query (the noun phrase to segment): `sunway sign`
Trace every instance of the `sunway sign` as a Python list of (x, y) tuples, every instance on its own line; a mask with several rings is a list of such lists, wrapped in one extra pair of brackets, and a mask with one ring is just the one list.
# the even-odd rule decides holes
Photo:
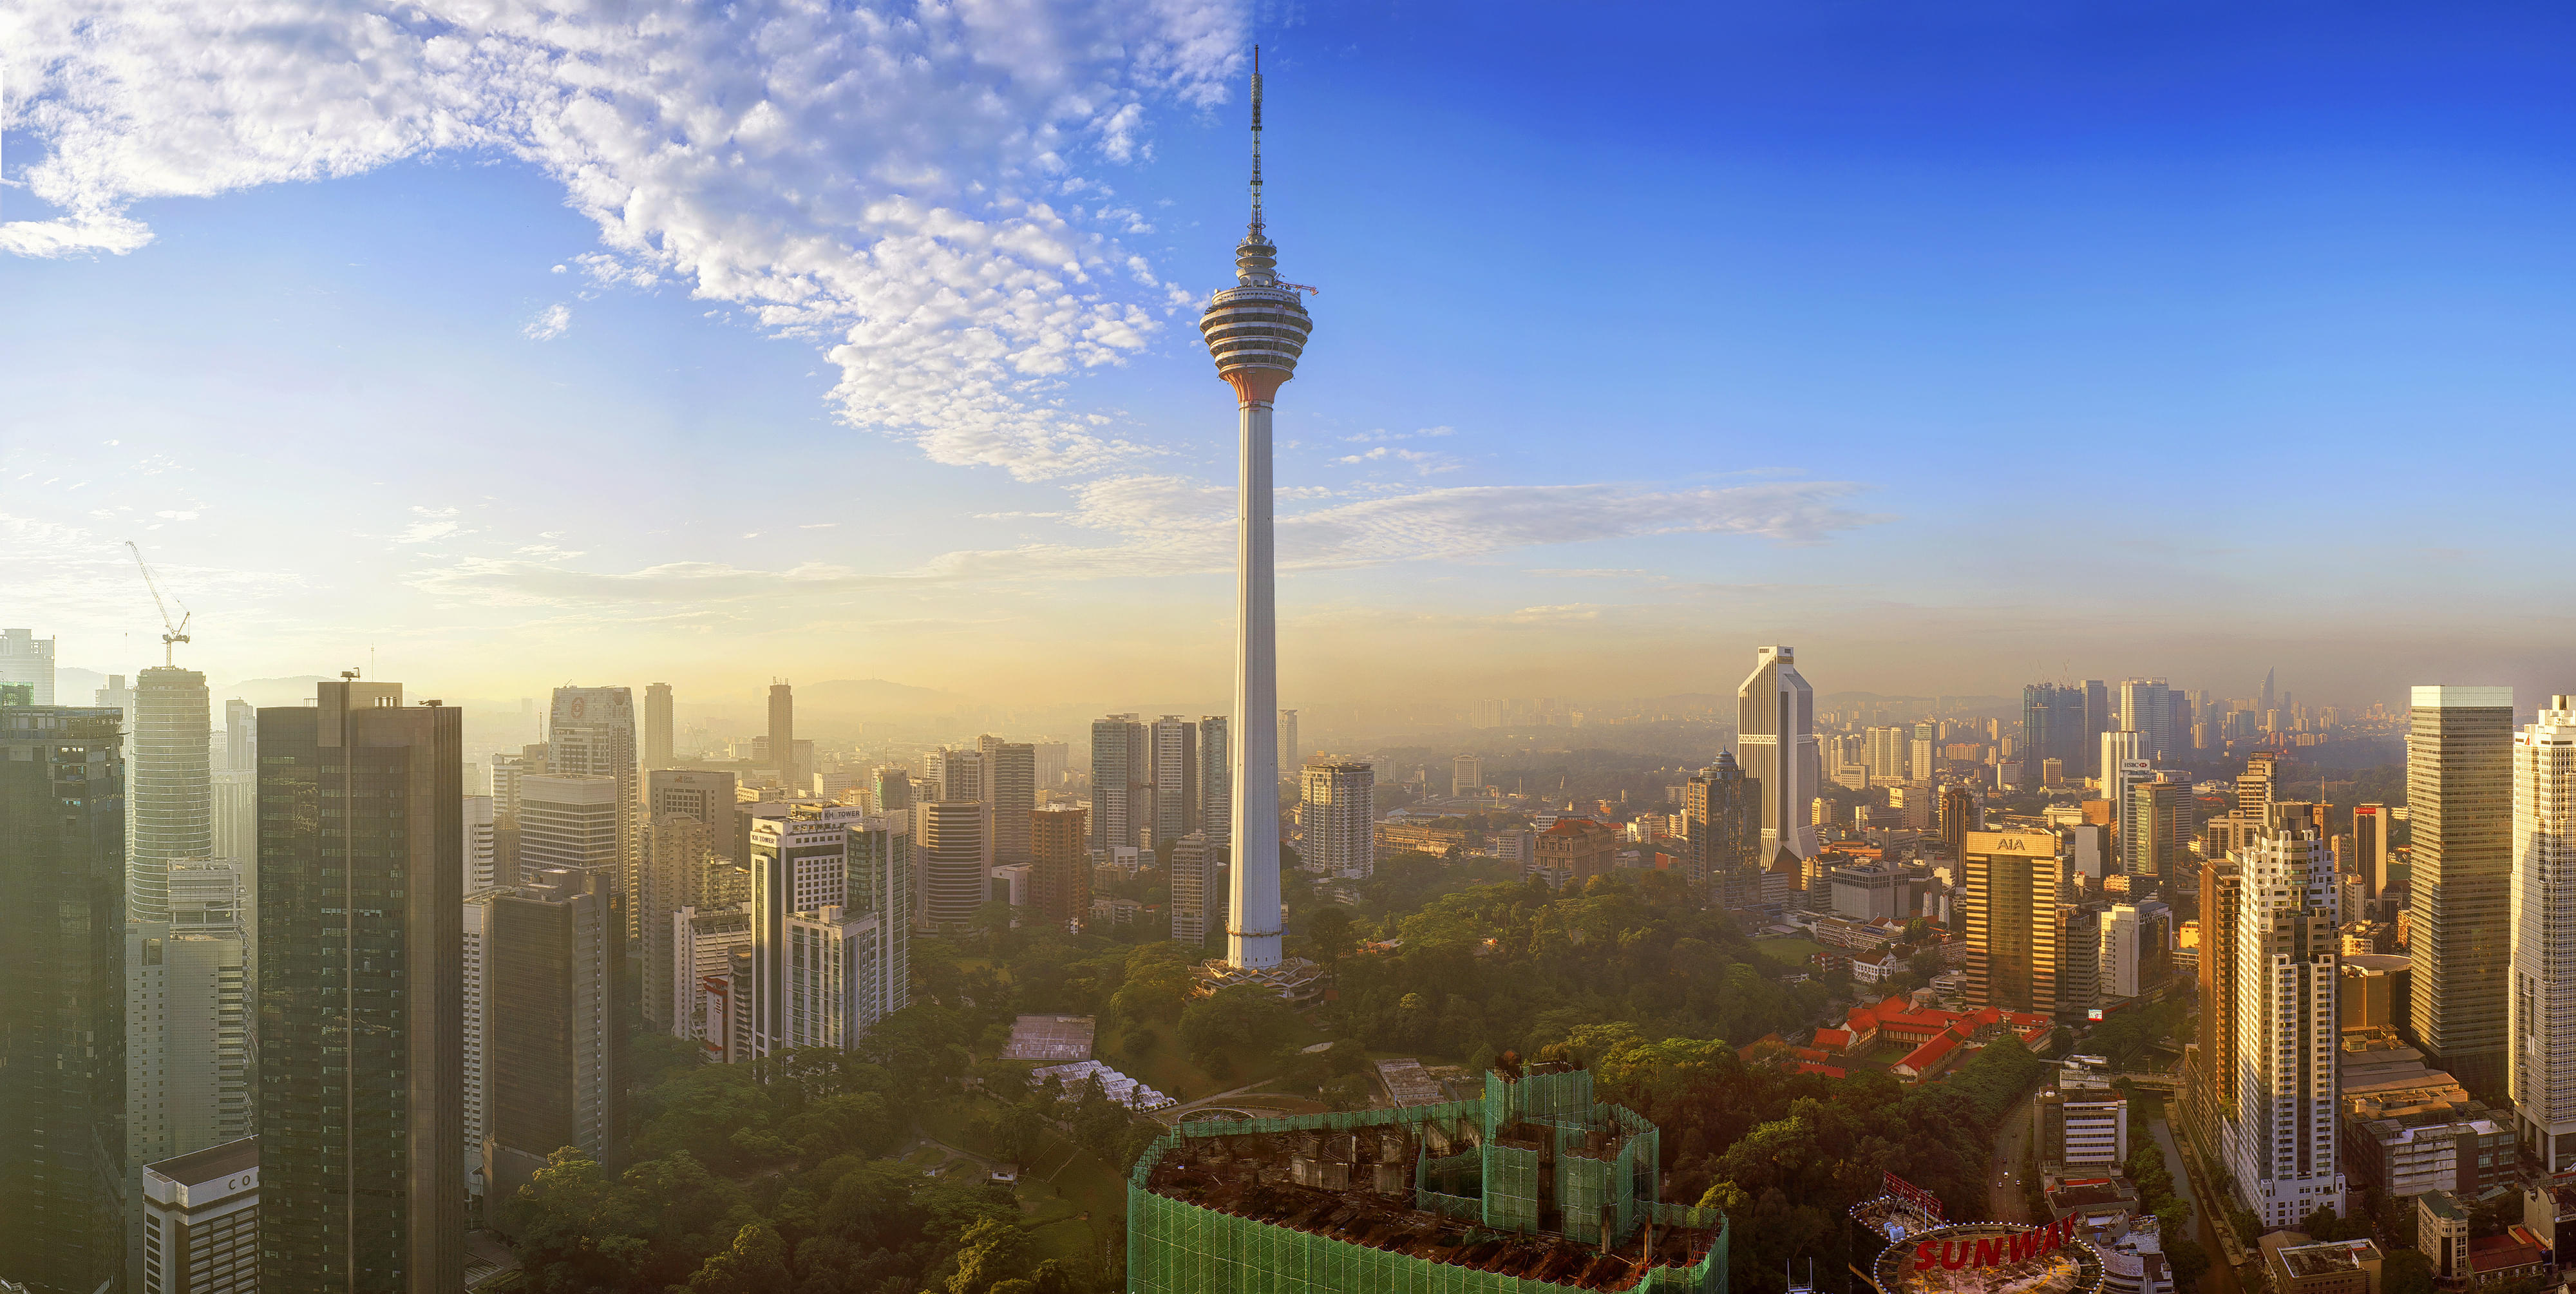
[(1924, 1240), (1917, 1245), (1912, 1269), (1918, 1271), (2014, 1265), (2062, 1246), (2074, 1237), (2077, 1219), (2073, 1215), (2045, 1227), (2024, 1229), (2018, 1232), (1956, 1240)]

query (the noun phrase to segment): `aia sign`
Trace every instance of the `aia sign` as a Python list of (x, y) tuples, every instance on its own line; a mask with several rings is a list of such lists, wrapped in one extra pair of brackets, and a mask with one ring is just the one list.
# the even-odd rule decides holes
[(2045, 1227), (2028, 1229), (2015, 1233), (1958, 1240), (1923, 1241), (1917, 1245), (1912, 1270), (1977, 1268), (2015, 1265), (2060, 1247), (2074, 1236), (2077, 1219), (2073, 1215)]

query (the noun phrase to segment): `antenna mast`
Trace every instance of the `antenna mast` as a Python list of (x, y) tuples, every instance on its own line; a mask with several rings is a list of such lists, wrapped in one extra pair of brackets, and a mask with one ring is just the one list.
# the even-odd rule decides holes
[(1262, 116), (1262, 81), (1258, 64), (1259, 48), (1256, 43), (1253, 52), (1253, 67), (1250, 93), (1252, 162), (1250, 185), (1250, 229), (1252, 237), (1258, 241), (1264, 228), (1262, 199), (1261, 148)]
[(174, 624), (171, 620), (163, 595), (135, 543), (129, 539), (125, 544), (133, 554), (139, 569), (153, 597), (165, 627), (161, 640), (165, 647), (165, 667), (173, 665), (174, 644), (191, 641), (185, 630), (193, 614), (181, 603), (182, 617)]

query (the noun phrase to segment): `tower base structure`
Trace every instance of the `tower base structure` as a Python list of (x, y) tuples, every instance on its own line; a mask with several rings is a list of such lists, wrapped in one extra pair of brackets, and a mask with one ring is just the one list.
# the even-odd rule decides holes
[(1302, 1007), (1320, 1001), (1325, 987), (1323, 967), (1307, 958), (1283, 957), (1275, 965), (1259, 968), (1236, 966), (1224, 959), (1210, 959), (1193, 968), (1193, 996), (1208, 997), (1226, 989), (1246, 986), (1262, 988), (1276, 993), (1296, 1006)]

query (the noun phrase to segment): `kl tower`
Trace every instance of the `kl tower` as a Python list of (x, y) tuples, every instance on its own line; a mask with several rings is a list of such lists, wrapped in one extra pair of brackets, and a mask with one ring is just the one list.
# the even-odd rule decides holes
[(1207, 963), (1198, 977), (1207, 992), (1238, 984), (1265, 984), (1296, 1000), (1314, 993), (1319, 969), (1307, 960), (1283, 958), (1280, 894), (1272, 424), (1276, 392), (1292, 375), (1312, 326), (1298, 289), (1276, 277), (1276, 249), (1264, 232), (1260, 160), (1262, 86), (1256, 46), (1251, 84), (1252, 157), (1249, 230), (1237, 248), (1238, 285), (1215, 293), (1199, 324), (1220, 375), (1237, 396), (1240, 450), (1236, 669), (1230, 739), (1233, 854), (1228, 899), (1228, 957)]

